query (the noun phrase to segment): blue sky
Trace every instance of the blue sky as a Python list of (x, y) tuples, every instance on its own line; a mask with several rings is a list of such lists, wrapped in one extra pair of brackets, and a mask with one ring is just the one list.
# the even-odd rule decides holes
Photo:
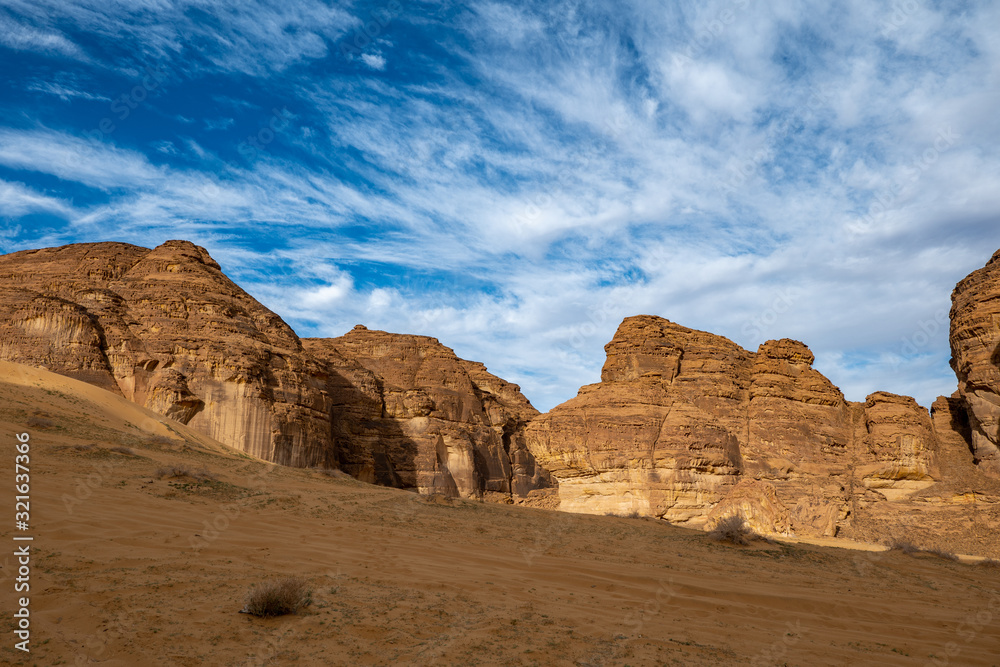
[(228, 274), (305, 336), (340, 336), (354, 325), (430, 335), (513, 382), (541, 409), (548, 409), (599, 378), (604, 346), (624, 316), (646, 313), (726, 336), (751, 350), (771, 338), (799, 338), (816, 352), (816, 366), (855, 401), (878, 389), (913, 395), (924, 405), (956, 388), (948, 362), (947, 313), (954, 284), (1000, 249), (1000, 8), (996, 2), (647, 2), (271, 2), (266, 1), (0, 2), (0, 252), (106, 239), (149, 246), (182, 237), (207, 247)]

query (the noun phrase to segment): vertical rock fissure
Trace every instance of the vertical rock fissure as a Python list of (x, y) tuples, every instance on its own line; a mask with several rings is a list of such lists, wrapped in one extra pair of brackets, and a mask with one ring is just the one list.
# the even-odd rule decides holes
[(512, 497), (513, 493), (514, 461), (511, 456), (510, 450), (511, 444), (511, 439), (513, 431), (511, 424), (512, 420), (508, 419), (504, 424), (501, 435), (501, 442), (507, 463), (506, 486), (508, 498)]

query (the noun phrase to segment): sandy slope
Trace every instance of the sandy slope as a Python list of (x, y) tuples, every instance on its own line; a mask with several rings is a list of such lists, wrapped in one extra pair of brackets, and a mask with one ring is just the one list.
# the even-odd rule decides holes
[[(13, 480), (14, 432), (31, 432), (33, 568), (31, 598), (33, 652), (27, 657), (12, 649), (12, 555), (0, 558), (5, 631), (0, 660), (13, 664), (202, 665), (286, 664), (599, 665), (715, 664), (862, 665), (1000, 665), (1000, 569), (956, 563), (932, 556), (846, 550), (813, 545), (763, 544), (742, 548), (710, 542), (704, 535), (645, 520), (561, 514), (538, 509), (426, 498), (311, 471), (280, 469), (246, 457), (99, 389), (38, 370), (0, 363), (0, 425), (7, 481)], [(237, 614), (249, 585), (283, 574), (304, 576), (314, 589), (313, 604), (297, 615), (265, 620)], [(5, 485), (0, 538), (9, 548), (13, 535), (13, 483)], [(174, 465), (210, 472), (216, 479), (158, 477), (157, 469)]]

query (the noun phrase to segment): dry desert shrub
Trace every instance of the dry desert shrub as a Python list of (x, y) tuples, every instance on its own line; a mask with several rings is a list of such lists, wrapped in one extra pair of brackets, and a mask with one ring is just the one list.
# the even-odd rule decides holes
[(134, 456), (135, 452), (131, 448), (123, 446), (116, 446), (109, 449), (109, 451), (130, 456)]
[(961, 559), (954, 553), (941, 549), (934, 548), (936, 549), (929, 549), (925, 550), (926, 553), (931, 554), (940, 558), (957, 562)]
[(196, 480), (203, 481), (215, 480), (217, 476), (205, 469), (193, 471), (186, 466), (180, 465), (173, 465), (158, 468), (155, 474), (160, 478), (169, 478), (188, 477)]
[(732, 514), (719, 519), (713, 529), (709, 531), (709, 537), (716, 541), (727, 542), (738, 545), (747, 545), (757, 537), (753, 531), (747, 524), (744, 518), (738, 514)]
[(890, 550), (899, 551), (908, 555), (917, 553), (921, 551), (921, 549), (912, 543), (908, 541), (898, 538), (893, 538), (887, 545)]
[(247, 593), (246, 604), (240, 613), (244, 613), (260, 617), (270, 617), (296, 613), (301, 608), (308, 605), (311, 600), (311, 591), (304, 580), (299, 577), (288, 577), (253, 586)]
[(981, 567), (996, 569), (1000, 569), (1000, 561), (990, 558), (978, 561), (977, 565)]
[(27, 426), (31, 428), (49, 429), (56, 427), (56, 422), (44, 416), (36, 414), (28, 417), (26, 421)]

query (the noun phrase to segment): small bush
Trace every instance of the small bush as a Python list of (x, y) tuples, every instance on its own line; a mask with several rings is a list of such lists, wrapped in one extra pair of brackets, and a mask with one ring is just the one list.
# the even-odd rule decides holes
[(991, 568), (996, 569), (1000, 569), (1000, 561), (993, 559), (988, 558), (977, 562), (977, 565), (981, 567)]
[(893, 538), (887, 545), (890, 550), (899, 551), (905, 554), (911, 555), (919, 552), (922, 550), (912, 543), (908, 541), (897, 538)]
[(167, 466), (158, 468), (155, 473), (158, 478), (173, 478), (178, 477), (193, 476), (192, 471), (187, 467), (179, 465), (174, 465), (172, 466)]
[(928, 549), (925, 553), (931, 554), (940, 558), (957, 562), (960, 560), (958, 556), (955, 553), (946, 551), (942, 549)]
[(301, 608), (308, 605), (311, 601), (311, 593), (304, 579), (297, 577), (288, 577), (255, 586), (248, 591), (244, 608), (239, 612), (261, 617), (271, 617), (295, 613)]
[(748, 545), (756, 536), (752, 529), (748, 526), (744, 518), (738, 514), (732, 514), (719, 519), (715, 526), (709, 533), (709, 537), (715, 541), (728, 542), (738, 545)]
[(206, 469), (194, 471), (187, 467), (182, 465), (172, 465), (158, 468), (155, 475), (160, 478), (169, 478), (188, 477), (200, 481), (209, 481), (217, 479), (215, 475)]
[(135, 452), (131, 448), (123, 446), (116, 446), (109, 449), (109, 451), (121, 454), (130, 456), (134, 456)]
[(95, 449), (95, 444), (87, 444), (85, 445), (78, 445), (72, 446), (72, 450), (79, 452), (84, 452), (91, 451)]
[(39, 415), (31, 415), (26, 421), (27, 426), (31, 428), (35, 428), (48, 429), (56, 427), (56, 422), (46, 417)]

